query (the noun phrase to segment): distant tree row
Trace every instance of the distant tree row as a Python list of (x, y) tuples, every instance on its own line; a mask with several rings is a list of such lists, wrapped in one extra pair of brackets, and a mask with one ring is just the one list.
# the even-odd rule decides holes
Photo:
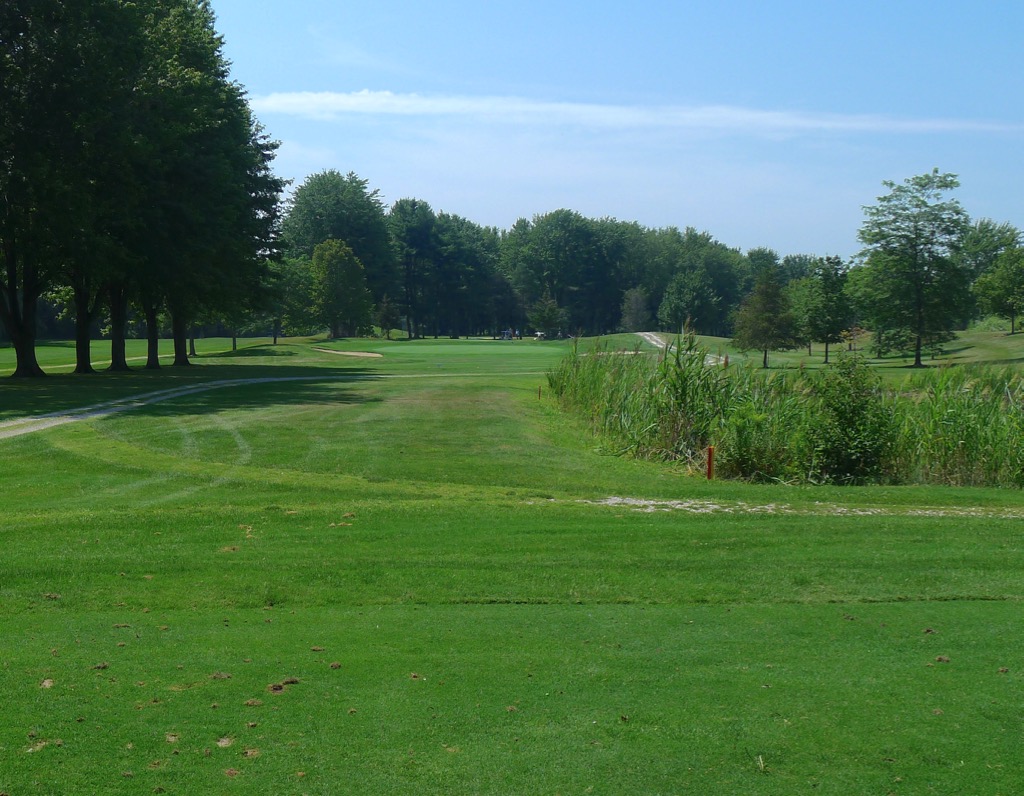
[(864, 248), (850, 265), (832, 257), (816, 260), (807, 275), (788, 281), (779, 268), (761, 269), (753, 290), (737, 311), (735, 339), (740, 348), (762, 350), (764, 367), (768, 365), (768, 352), (816, 342), (824, 343), (827, 363), (829, 344), (839, 343), (855, 328), (868, 328), (872, 333), (874, 350), (878, 357), (894, 351), (913, 355), (915, 367), (922, 366), (925, 352), (934, 352), (980, 314), (994, 314), (1009, 319), (1012, 333), (1016, 333), (1016, 318), (1024, 306), (1024, 252), (1021, 232), (1011, 225), (984, 219), (972, 223), (959, 202), (947, 194), (960, 185), (955, 175), (934, 171), (898, 183), (884, 182), (889, 192), (868, 208), (858, 236)]
[(98, 317), (105, 317), (110, 328), (112, 369), (127, 369), (124, 342), (129, 313), (144, 317), (150, 343), (148, 367), (158, 367), (156, 346), (161, 314), (168, 316), (175, 343), (175, 363), (187, 365), (186, 330), (197, 319), (238, 315), (259, 301), (266, 286), (267, 263), (275, 252), (282, 182), (269, 170), (275, 149), (252, 116), (242, 88), (231, 80), (207, 0), (12, 0), (0, 6), (0, 319), (17, 354), (16, 376), (41, 375), (35, 351), (38, 306), (42, 297), (67, 305), (75, 314), (77, 373), (92, 372), (88, 340)]
[[(755, 248), (744, 253), (692, 228), (647, 229), (636, 223), (587, 218), (565, 209), (518, 221), (507, 231), (482, 227), (458, 216), (436, 212), (422, 199), (401, 199), (388, 209), (363, 178), (330, 170), (309, 177), (294, 193), (283, 226), (286, 256), (281, 269), (293, 294), (281, 304), (283, 326), (291, 331), (363, 331), (375, 323), (388, 333), (399, 323), (411, 336), (493, 334), (507, 328), (539, 330), (550, 336), (658, 329), (734, 337), (740, 348), (761, 350), (766, 367), (769, 351), (821, 343), (827, 363), (830, 346), (843, 342), (853, 329), (871, 328), (876, 352), (905, 351), (920, 359), (982, 312), (1006, 316), (1015, 332), (1017, 314), (1024, 303), (1024, 254), (1018, 229), (985, 219), (972, 223), (959, 203), (945, 195), (959, 185), (955, 176), (934, 172), (884, 186), (891, 191), (865, 210), (866, 218), (859, 235), (865, 249), (851, 261), (803, 254), (780, 256), (768, 248)], [(361, 266), (328, 291), (354, 291), (365, 298), (353, 303), (343, 324), (320, 308), (326, 275), (316, 264), (318, 245), (344, 240)]]
[[(285, 256), (279, 268), (280, 296), (277, 321), (286, 332), (296, 333), (336, 327), (312, 297), (323, 290), (324, 273), (314, 266), (318, 247), (332, 241), (345, 242), (362, 267), (362, 278), (352, 277), (369, 290), (370, 306), (363, 305), (343, 324), (348, 329), (395, 328), (381, 319), (400, 325), (411, 336), (455, 336), (495, 333), (506, 328), (534, 329), (550, 335), (590, 334), (650, 329), (657, 326), (679, 330), (686, 324), (709, 334), (726, 334), (731, 328), (731, 315), (749, 289), (757, 259), (777, 259), (773, 252), (757, 249), (745, 255), (694, 229), (645, 229), (637, 223), (588, 218), (564, 209), (518, 221), (507, 231), (482, 226), (456, 215), (434, 211), (426, 201), (405, 197), (386, 209), (376, 191), (357, 175), (326, 171), (310, 176), (292, 195), (281, 229)], [(782, 265), (798, 273), (811, 258), (786, 258)]]

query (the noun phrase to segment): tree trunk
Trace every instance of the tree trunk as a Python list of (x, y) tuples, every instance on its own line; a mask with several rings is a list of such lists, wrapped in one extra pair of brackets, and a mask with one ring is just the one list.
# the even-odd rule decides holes
[[(7, 331), (16, 355), (16, 369), (12, 375), (16, 377), (37, 377), (45, 375), (38, 363), (35, 350), (36, 336), (36, 303), (42, 291), (35, 268), (27, 265), (19, 268), (14, 243), (4, 240), (4, 258), (6, 266), (6, 281), (0, 278), (0, 319)], [(19, 281), (23, 288), (18, 289)]]
[(8, 328), (8, 332), (16, 355), (16, 368), (12, 376), (17, 377), (40, 377), (46, 375), (37, 362), (35, 347), (35, 335), (24, 333), (23, 330)]
[(76, 285), (73, 289), (74, 294), (75, 312), (76, 365), (74, 373), (79, 374), (91, 374), (96, 372), (91, 365), (91, 326), (98, 304), (90, 305), (90, 291), (82, 285)]
[(829, 342), (826, 340), (824, 344), (824, 363), (827, 364), (829, 363)]
[(236, 330), (232, 330), (232, 339), (231, 337), (232, 345), (231, 349), (233, 352), (237, 351), (237, 334)]
[(768, 349), (764, 349), (763, 356), (763, 368), (767, 369), (769, 365), (768, 364)]
[(173, 366), (188, 366), (191, 364), (188, 357), (188, 328), (185, 320), (180, 313), (176, 313), (172, 310), (171, 314), (174, 355)]
[(110, 291), (111, 333), (111, 363), (108, 370), (115, 372), (126, 372), (130, 370), (126, 358), (125, 328), (127, 316), (127, 309), (128, 299), (126, 287), (122, 284), (111, 286)]
[(918, 368), (923, 367), (922, 354), (922, 334), (917, 334), (915, 338), (915, 345), (914, 362), (913, 367)]
[(189, 332), (189, 356), (193, 357), (197, 356), (195, 343), (196, 337), (196, 333), (195, 326), (191, 325)]
[(143, 309), (146, 317), (147, 335), (147, 356), (146, 369), (154, 370), (160, 368), (159, 355), (159, 333), (157, 308), (156, 303), (143, 299)]

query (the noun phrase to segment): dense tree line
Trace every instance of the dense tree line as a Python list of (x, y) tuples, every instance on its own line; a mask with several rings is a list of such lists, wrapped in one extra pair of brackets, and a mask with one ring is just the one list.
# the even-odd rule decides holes
[[(920, 363), (923, 350), (933, 350), (981, 312), (1002, 314), (1015, 324), (1018, 308), (1024, 305), (1024, 272), (1018, 230), (986, 220), (971, 223), (959, 202), (944, 195), (958, 185), (955, 175), (932, 173), (885, 185), (891, 191), (866, 210), (860, 237), (865, 249), (849, 263), (835, 256), (785, 255), (763, 247), (742, 252), (692, 228), (652, 228), (608, 218), (590, 219), (566, 208), (515, 222), (507, 232), (480, 226), (460, 217), (436, 212), (423, 199), (401, 199), (388, 209), (358, 176), (329, 171), (311, 176), (293, 195), (284, 225), (290, 283), (314, 290), (307, 259), (315, 246), (331, 239), (346, 240), (366, 267), (365, 281), (377, 311), (362, 313), (362, 328), (368, 328), (371, 316), (387, 333), (400, 322), (410, 336), (492, 334), (508, 328), (537, 330), (549, 335), (589, 335), (656, 328), (732, 337), (741, 348), (762, 350), (765, 366), (771, 350), (823, 343), (825, 358), (859, 326), (871, 327), (877, 352), (907, 351)], [(307, 332), (330, 325), (326, 317), (309, 314), (309, 293), (299, 293), (285, 326)]]
[(727, 334), (731, 328), (731, 316), (752, 282), (752, 258), (695, 229), (647, 229), (634, 222), (587, 218), (566, 208), (517, 222), (508, 230), (484, 227), (453, 213), (437, 212), (424, 200), (404, 197), (386, 209), (375, 191), (357, 175), (326, 171), (308, 177), (290, 199), (283, 225), (284, 257), (282, 281), (292, 293), (280, 301), (282, 329), (296, 334), (328, 327), (325, 316), (309, 312), (311, 291), (318, 290), (310, 261), (316, 247), (334, 239), (347, 243), (364, 267), (379, 327), (382, 313), (391, 316), (411, 337), (495, 334), (504, 329), (537, 330), (550, 335), (598, 334), (648, 329), (655, 325), (680, 330), (685, 324), (709, 334)]
[(102, 320), (110, 337), (112, 369), (125, 369), (125, 335), (143, 332), (149, 339), (148, 367), (158, 367), (157, 342), (161, 331), (172, 334), (176, 364), (188, 364), (187, 331), (197, 323), (278, 333), (350, 335), (401, 329), (410, 337), (497, 334), (506, 328), (562, 336), (656, 329), (733, 337), (741, 347), (763, 352), (815, 343), (837, 345), (857, 326), (872, 330), (875, 350), (913, 352), (915, 363), (982, 312), (1002, 315), (1015, 330), (1024, 301), (1024, 254), (1016, 227), (971, 219), (949, 192), (958, 187), (956, 176), (935, 171), (893, 184), (866, 212), (859, 236), (865, 249), (851, 261), (756, 248), (743, 252), (693, 228), (651, 228), (610, 218), (592, 219), (565, 208), (516, 222), (507, 230), (485, 227), (410, 197), (387, 206), (365, 178), (329, 170), (310, 175), (281, 206), (282, 182), (270, 171), (275, 149), (251, 114), (242, 87), (231, 81), (209, 3), (205, 0), (13, 0), (0, 8), (0, 320), (17, 356), (17, 375), (36, 375), (35, 339), (42, 322), (54, 329), (61, 306), (74, 321), (78, 372), (91, 372), (90, 341)]
[(269, 169), (275, 150), (250, 112), (242, 87), (231, 81), (209, 4), (204, 0), (13, 0), (0, 6), (0, 318), (17, 355), (16, 375), (41, 375), (35, 352), (38, 308), (43, 297), (69, 305), (75, 317), (77, 372), (90, 372), (89, 339), (97, 318), (103, 313), (110, 329), (112, 369), (127, 369), (124, 350), (126, 324), (131, 311), (144, 319), (150, 343), (148, 367), (158, 367), (156, 345), (161, 313), (166, 314), (175, 340), (175, 364), (187, 364), (186, 335), (189, 323), (214, 316), (229, 316), (262, 301), (268, 260), (274, 254), (282, 183)]

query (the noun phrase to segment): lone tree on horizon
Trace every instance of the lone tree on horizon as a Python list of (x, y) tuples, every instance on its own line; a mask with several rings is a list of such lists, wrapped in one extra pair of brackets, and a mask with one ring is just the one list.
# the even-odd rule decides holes
[(945, 198), (945, 193), (960, 186), (956, 174), (940, 174), (935, 168), (931, 173), (908, 178), (901, 184), (884, 181), (889, 193), (879, 198), (877, 204), (864, 208), (866, 218), (857, 236), (865, 248), (861, 252), (875, 299), (871, 312), (879, 331), (906, 330), (914, 344), (914, 367), (923, 367), (922, 350), (925, 345), (951, 339), (954, 329), (963, 316), (963, 302), (969, 295), (970, 274), (956, 255), (969, 223), (969, 217), (956, 199)]

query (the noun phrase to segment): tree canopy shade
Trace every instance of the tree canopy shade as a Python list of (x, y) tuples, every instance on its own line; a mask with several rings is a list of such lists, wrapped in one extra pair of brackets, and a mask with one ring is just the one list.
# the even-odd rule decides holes
[(124, 328), (131, 300), (142, 305), (150, 330), (150, 365), (155, 365), (157, 310), (165, 301), (174, 319), (177, 362), (187, 364), (184, 340), (185, 322), (205, 312), (234, 310), (257, 295), (267, 260), (275, 251), (279, 196), (284, 184), (269, 171), (275, 148), (252, 117), (242, 88), (231, 80), (207, 0), (37, 0), (0, 4), (0, 237), (4, 273), (0, 280), (0, 316), (18, 351), (17, 375), (41, 375), (34, 353), (34, 306), (42, 291), (52, 284), (71, 288), (77, 317), (78, 372), (89, 372), (89, 329), (102, 305), (109, 310), (113, 369), (125, 369)]
[(889, 181), (883, 183), (889, 190), (875, 205), (864, 208), (866, 218), (859, 232), (859, 238), (864, 247), (862, 254), (869, 272), (875, 307), (873, 320), (878, 332), (906, 330), (912, 340), (915, 366), (922, 367), (922, 350), (925, 345), (948, 338), (963, 313), (963, 301), (968, 296), (969, 274), (955, 256), (968, 222), (967, 214), (956, 200), (945, 198), (945, 193), (960, 186), (955, 174), (940, 174), (936, 168), (930, 173), (910, 178), (899, 184)]
[(43, 374), (35, 355), (36, 305), (40, 296), (56, 277), (57, 269), (87, 207), (88, 197), (82, 196), (75, 162), (84, 150), (80, 126), (86, 111), (77, 96), (81, 86), (81, 67), (93, 54), (87, 42), (76, 41), (78, 24), (84, 22), (85, 0), (75, 4), (50, 0), (35, 2), (7, 2), (0, 5), (0, 218), (0, 252), (3, 268), (0, 278), (0, 316), (14, 346), (17, 359), (15, 376), (33, 376)]

